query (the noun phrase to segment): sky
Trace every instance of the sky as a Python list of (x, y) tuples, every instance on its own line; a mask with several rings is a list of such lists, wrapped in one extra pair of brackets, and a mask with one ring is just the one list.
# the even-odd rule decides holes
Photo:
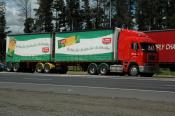
[[(6, 5), (6, 26), (9, 27), (6, 31), (12, 31), (13, 34), (20, 34), (25, 32), (23, 32), (24, 26), (24, 20), (21, 20), (21, 17), (19, 15), (19, 8), (17, 6), (17, 1), (19, 0), (0, 0), (1, 1), (5, 1)], [(36, 3), (38, 1), (36, 0), (31, 0), (32, 9), (36, 8), (38, 7)], [(95, 0), (91, 0), (91, 5), (95, 3), (92, 2)], [(32, 11), (33, 13), (33, 17), (34, 15), (34, 11)]]
[[(19, 0), (5, 0), (6, 4), (6, 26), (10, 28), (6, 31), (12, 31), (13, 34), (18, 33), (23, 33), (24, 25), (23, 27), (24, 23), (24, 20), (21, 20), (21, 17), (19, 15), (19, 8), (17, 6), (17, 2), (15, 2)], [(31, 0), (32, 4), (32, 10), (35, 6), (36, 8), (36, 1), (38, 0)]]

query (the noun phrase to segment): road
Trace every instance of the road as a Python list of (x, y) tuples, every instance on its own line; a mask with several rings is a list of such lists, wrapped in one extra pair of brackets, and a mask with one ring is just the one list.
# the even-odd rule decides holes
[(0, 115), (5, 116), (58, 116), (56, 115), (65, 116), (107, 116), (141, 116), (174, 116), (175, 112), (175, 78), (155, 78), (118, 76), (102, 76), (80, 75), (61, 75), (57, 74), (19, 73), (14, 73), (0, 72)]
[(175, 101), (175, 78), (168, 78), (170, 79), (165, 78), (135, 77), (109, 76), (105, 76), (77, 75), (70, 75), (48, 74), (43, 74), (33, 73), (35, 74), (27, 73), (11, 73), (3, 72), (1, 73), (0, 74), (0, 88), (4, 87), (5, 88), (11, 87), (14, 88), (16, 87), (17, 89), (21, 88), (26, 89), (30, 88), (32, 90), (37, 90), (50, 91), (52, 90), (63, 93), (79, 94), (86, 95), (102, 96), (115, 97), (123, 97), (136, 98), (148, 100), (158, 100)]

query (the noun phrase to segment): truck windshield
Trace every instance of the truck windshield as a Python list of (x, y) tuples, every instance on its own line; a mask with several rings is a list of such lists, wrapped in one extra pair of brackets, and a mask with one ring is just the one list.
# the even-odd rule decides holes
[(155, 44), (149, 43), (141, 43), (141, 47), (144, 52), (156, 52), (156, 48)]

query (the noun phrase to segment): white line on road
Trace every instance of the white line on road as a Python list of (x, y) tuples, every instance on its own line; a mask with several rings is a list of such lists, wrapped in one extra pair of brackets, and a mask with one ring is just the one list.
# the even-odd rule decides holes
[(54, 79), (50, 79), (38, 78), (22, 78), (25, 80), (33, 80), (46, 81), (50, 81)]

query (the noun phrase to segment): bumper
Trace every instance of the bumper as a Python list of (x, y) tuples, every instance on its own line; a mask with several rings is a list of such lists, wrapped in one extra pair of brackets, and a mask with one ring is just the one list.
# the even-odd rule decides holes
[(140, 73), (154, 73), (158, 72), (159, 68), (159, 66), (157, 65), (145, 65), (143, 66), (139, 66), (139, 69)]

